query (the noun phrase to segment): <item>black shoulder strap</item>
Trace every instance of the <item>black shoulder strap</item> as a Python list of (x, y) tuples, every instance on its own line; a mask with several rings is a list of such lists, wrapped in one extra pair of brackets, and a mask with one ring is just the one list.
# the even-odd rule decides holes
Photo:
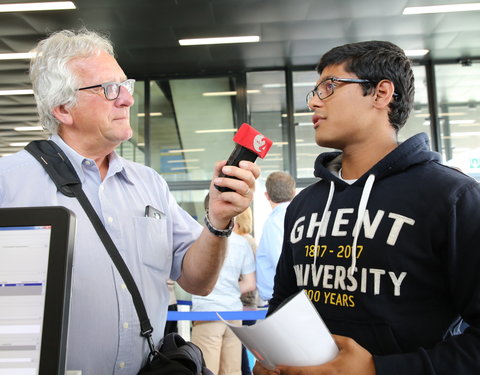
[(128, 289), (132, 296), (133, 302), (139, 318), (141, 330), (141, 335), (147, 338), (152, 355), (155, 351), (154, 344), (151, 335), (153, 328), (150, 323), (144, 304), (137, 286), (129, 270), (114, 243), (84, 192), (82, 188), (81, 182), (72, 164), (57, 144), (50, 140), (37, 140), (30, 143), (24, 148), (36, 158), (45, 169), (61, 193), (69, 197), (76, 197), (92, 223), (114, 264), (118, 270)]
[(80, 180), (72, 164), (57, 144), (50, 140), (35, 140), (37, 141), (32, 141), (24, 148), (36, 158), (45, 169), (61, 193), (69, 197), (73, 197), (75, 196), (71, 189), (71, 186), (77, 184), (81, 184)]

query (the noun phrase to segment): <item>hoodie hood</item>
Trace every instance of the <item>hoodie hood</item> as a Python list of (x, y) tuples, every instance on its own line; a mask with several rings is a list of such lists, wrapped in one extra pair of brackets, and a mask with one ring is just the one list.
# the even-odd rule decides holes
[[(420, 133), (404, 142), (375, 165), (366, 173), (357, 180), (354, 184), (364, 185), (357, 210), (357, 218), (355, 226), (352, 233), (353, 237), (351, 259), (351, 265), (348, 271), (350, 277), (355, 272), (357, 248), (357, 242), (362, 224), (367, 208), (368, 201), (375, 181), (386, 177), (392, 174), (400, 172), (408, 168), (413, 165), (420, 164), (429, 161), (440, 161), (438, 153), (430, 151), (428, 139), (425, 133)], [(342, 152), (329, 152), (321, 154), (316, 160), (315, 165), (315, 176), (330, 182), (329, 193), (321, 221), (323, 224), (332, 202), (336, 186), (342, 190), (348, 187), (348, 184), (338, 178), (338, 172), (341, 167)], [(319, 230), (315, 239), (315, 249), (318, 245), (321, 231)], [(312, 263), (316, 266), (316, 252)]]
[[(368, 176), (374, 174), (376, 181), (393, 174), (403, 171), (411, 166), (429, 161), (440, 161), (440, 155), (430, 150), (428, 138), (425, 133), (420, 133), (399, 144), (397, 148), (387, 155), (370, 169), (367, 173), (358, 179), (354, 184), (365, 184)], [(338, 178), (338, 170), (341, 168), (342, 152), (327, 152), (319, 155), (315, 162), (314, 175), (327, 181), (332, 181), (336, 184), (340, 183), (343, 185), (347, 185)]]

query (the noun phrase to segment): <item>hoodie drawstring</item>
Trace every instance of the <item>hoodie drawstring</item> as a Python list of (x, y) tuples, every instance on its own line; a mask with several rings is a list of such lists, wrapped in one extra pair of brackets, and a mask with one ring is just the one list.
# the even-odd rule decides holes
[[(351, 265), (348, 270), (348, 273), (351, 277), (355, 271), (356, 265), (356, 255), (357, 253), (356, 248), (359, 234), (362, 227), (368, 201), (375, 180), (375, 176), (372, 174), (368, 177), (364, 186), (358, 208), (357, 219), (353, 231), (353, 239), (351, 257)], [(314, 259), (313, 266), (316, 267), (316, 261), (320, 236), (323, 228), (326, 224), (325, 222), (333, 197), (335, 190), (334, 182), (331, 181), (327, 200), (321, 219), (315, 240), (314, 247)]]
[(313, 265), (315, 268), (316, 264), (316, 261), (318, 249), (318, 244), (320, 236), (321, 233), (324, 225), (326, 225), (325, 220), (330, 207), (335, 189), (334, 182), (332, 181), (331, 180), (330, 185), (329, 194), (327, 200), (321, 219), (320, 223), (315, 240), (314, 247), (314, 261)]
[(356, 250), (358, 237), (363, 224), (363, 220), (365, 215), (367, 203), (375, 180), (375, 177), (372, 173), (367, 179), (363, 189), (358, 209), (357, 219), (354, 227), (353, 234), (354, 237), (352, 245), (351, 262), (351, 266), (348, 271), (348, 275), (352, 276), (355, 271), (356, 265)]

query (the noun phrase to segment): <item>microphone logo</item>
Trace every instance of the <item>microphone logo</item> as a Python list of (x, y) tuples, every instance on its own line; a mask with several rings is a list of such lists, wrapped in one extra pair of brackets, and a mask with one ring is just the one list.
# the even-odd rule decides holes
[(266, 146), (266, 142), (265, 137), (261, 134), (257, 134), (253, 140), (253, 146), (255, 150), (259, 153), (260, 153), (265, 150)]

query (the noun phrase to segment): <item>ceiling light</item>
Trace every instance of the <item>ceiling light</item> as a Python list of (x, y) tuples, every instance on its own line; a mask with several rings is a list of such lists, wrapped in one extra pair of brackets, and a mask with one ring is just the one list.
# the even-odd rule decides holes
[(448, 13), (453, 12), (472, 11), (476, 11), (480, 10), (480, 3), (465, 3), (463, 4), (450, 4), (440, 5), (426, 6), (410, 7), (406, 7), (403, 12), (404, 15), (409, 14), (416, 14), (439, 13)]
[(225, 37), (205, 38), (183, 39), (178, 40), (181, 46), (200, 45), (224, 44), (239, 43), (245, 43), (260, 42), (260, 36), (238, 36), (236, 37)]
[(14, 147), (23, 147), (27, 145), (28, 145), (29, 142), (12, 142), (14, 143), (9, 143), (9, 146)]
[(313, 127), (313, 123), (311, 122), (298, 122), (297, 125), (300, 126), (309, 126)]
[(235, 132), (238, 130), (233, 128), (229, 128), (227, 129), (214, 129), (200, 130), (196, 130), (195, 133), (203, 134), (204, 133), (214, 133), (231, 132)]
[[(163, 113), (161, 112), (150, 112), (150, 117), (158, 117), (163, 115)], [(145, 117), (145, 113), (139, 113), (138, 112), (137, 117)]]
[(454, 132), (449, 135), (452, 137), (461, 137), (480, 136), (480, 132)]
[[(293, 117), (304, 116), (313, 116), (314, 113), (312, 112), (297, 112), (293, 114), (295, 116)], [(288, 117), (288, 114), (285, 113), (280, 116), (284, 118)]]
[(33, 90), (29, 89), (24, 89), (22, 90), (0, 90), (0, 96), (4, 96), (23, 95), (32, 95), (34, 94)]
[(190, 163), (197, 162), (200, 160), (198, 159), (182, 159), (180, 160), (168, 160), (167, 163)]
[(189, 166), (187, 167), (175, 167), (169, 168), (173, 171), (178, 170), (192, 170), (199, 169), (199, 167), (197, 166)]
[(417, 56), (423, 56), (429, 53), (429, 50), (427, 49), (413, 49), (411, 50), (404, 50), (405, 54), (410, 57)]
[[(314, 87), (315, 85), (314, 83), (310, 82), (294, 82), (293, 85), (293, 87)], [(286, 87), (286, 84), (284, 83), (273, 83), (269, 84), (263, 84), (262, 87), (267, 88), (279, 88)]]
[(36, 56), (36, 52), (28, 52), (24, 53), (0, 53), (0, 60), (15, 60), (26, 59), (30, 59)]
[(457, 125), (467, 124), (471, 124), (475, 123), (475, 120), (471, 119), (472, 120), (451, 120), (449, 123), (452, 125), (456, 124)]
[[(222, 91), (220, 92), (206, 92), (202, 93), (202, 96), (235, 96), (237, 95), (237, 91)], [(246, 90), (246, 93), (249, 94), (256, 94), (262, 92), (259, 90)]]
[(43, 127), (41, 126), (18, 126), (20, 127), (15, 127), (14, 130), (19, 132), (30, 131), (42, 131), (43, 129)]
[(198, 149), (185, 149), (169, 150), (168, 153), (174, 153), (191, 152), (204, 152), (205, 150), (204, 148), (200, 148)]
[(71, 1), (60, 1), (56, 2), (42, 2), (22, 3), (4, 4), (0, 4), (0, 12), (13, 12), (34, 11), (61, 10), (76, 9), (75, 4)]

